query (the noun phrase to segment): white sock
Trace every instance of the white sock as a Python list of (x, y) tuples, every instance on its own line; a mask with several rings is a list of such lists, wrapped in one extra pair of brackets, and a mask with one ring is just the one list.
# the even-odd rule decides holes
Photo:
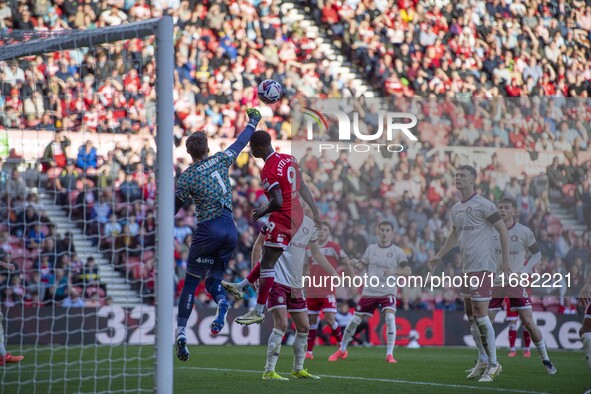
[(269, 372), (274, 371), (280, 353), (282, 340), (285, 333), (278, 329), (274, 328), (269, 338), (268, 342), (267, 357), (266, 361), (265, 372)]
[(480, 331), (481, 340), (484, 348), (488, 357), (488, 363), (489, 367), (497, 366), (496, 343), (496, 338), (493, 326), (488, 316), (476, 318), (476, 322)]
[(334, 330), (338, 327), (338, 322), (335, 320), (331, 326), (331, 329)]
[(583, 334), (582, 333), (581, 338), (583, 343), (583, 347), (585, 352), (587, 361), (590, 368), (591, 368), (591, 332), (587, 332)]
[(549, 359), (545, 342), (543, 339), (539, 342), (537, 343), (533, 342), (536, 347), (539, 353), (540, 357), (543, 361), (548, 361)]
[(257, 303), (255, 306), (254, 310), (260, 313), (263, 313), (264, 312), (265, 304), (261, 304)]
[(244, 279), (236, 285), (238, 289), (242, 291), (247, 285), (251, 285), (251, 283), (246, 278)]
[(3, 314), (1, 312), (0, 314), (0, 356), (2, 356), (6, 355), (7, 352), (5, 348), (4, 341), (4, 330), (2, 322), (3, 318)]
[(387, 355), (392, 355), (395, 344), (396, 332), (395, 315), (392, 313), (386, 313), (385, 320), (386, 320), (387, 330), (386, 337), (387, 335)]
[(470, 330), (477, 348), (478, 350), (478, 359), (480, 363), (488, 363), (488, 357), (484, 348), (481, 340), (480, 331), (476, 322), (474, 318), (470, 317), (469, 320), (470, 326)]
[(294, 351), (294, 356), (293, 371), (301, 371), (303, 368), (307, 346), (308, 333), (301, 333), (297, 332), (293, 345)]
[(344, 352), (347, 348), (348, 344), (353, 338), (358, 326), (363, 320), (360, 316), (354, 314), (351, 320), (347, 325), (344, 332), (343, 339), (340, 345), (340, 350)]
[(185, 336), (185, 327), (177, 327), (177, 337), (181, 336)]

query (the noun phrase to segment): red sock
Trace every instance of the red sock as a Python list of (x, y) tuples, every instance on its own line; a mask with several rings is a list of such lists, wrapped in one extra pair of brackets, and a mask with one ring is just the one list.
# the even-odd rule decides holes
[(269, 293), (274, 283), (275, 269), (260, 269), (259, 287), (259, 291), (257, 299), (257, 303), (263, 305), (267, 303)]
[(260, 276), (260, 262), (257, 262), (253, 269), (252, 270), (247, 277), (247, 279), (251, 284), (256, 282), (256, 280), (258, 280)]
[(307, 347), (307, 351), (312, 353), (314, 346), (317, 333), (317, 329), (315, 327), (314, 329), (310, 329), (308, 336)]
[(528, 349), (530, 348), (531, 340), (531, 336), (529, 332), (525, 329), (524, 328), (523, 334), (524, 346), (522, 346), (526, 349)]
[(513, 325), (511, 325), (509, 331), (509, 340), (510, 348), (512, 349), (516, 348), (515, 347), (517, 332), (515, 329)]
[(342, 341), (342, 331), (340, 325), (339, 327), (338, 325), (336, 329), (332, 329), (332, 333), (335, 337), (337, 339), (337, 343), (340, 344)]

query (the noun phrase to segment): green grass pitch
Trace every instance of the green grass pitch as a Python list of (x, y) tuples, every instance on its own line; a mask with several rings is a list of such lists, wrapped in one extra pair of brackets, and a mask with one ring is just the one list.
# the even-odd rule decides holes
[[(552, 377), (546, 374), (534, 348), (530, 359), (524, 359), (519, 351), (517, 357), (509, 360), (506, 349), (499, 349), (499, 360), (505, 371), (494, 383), (484, 384), (467, 380), (465, 370), (472, 364), (476, 354), (475, 350), (450, 348), (396, 349), (395, 354), (399, 364), (392, 365), (385, 363), (385, 351), (383, 347), (371, 348), (351, 347), (348, 359), (332, 363), (326, 360), (335, 347), (316, 347), (314, 360), (306, 360), (305, 366), (310, 372), (322, 376), (321, 380), (262, 381), (261, 376), (265, 362), (266, 346), (190, 346), (191, 359), (183, 364), (174, 357), (174, 393), (254, 393), (278, 392), (282, 394), (312, 391), (333, 393), (386, 392), (403, 391), (407, 393), (449, 393), (510, 392), (547, 393), (582, 393), (585, 388), (591, 386), (591, 374), (581, 352), (553, 351), (550, 355), (559, 372)], [(114, 347), (105, 346), (81, 348), (77, 347), (55, 347), (52, 352), (48, 347), (22, 349), (26, 358), (21, 364), (0, 367), (2, 393), (47, 393), (114, 392), (123, 390), (153, 392), (153, 346), (127, 346)], [(283, 345), (276, 370), (288, 378), (292, 367), (293, 355), (292, 347)], [(69, 380), (65, 387), (64, 378)]]

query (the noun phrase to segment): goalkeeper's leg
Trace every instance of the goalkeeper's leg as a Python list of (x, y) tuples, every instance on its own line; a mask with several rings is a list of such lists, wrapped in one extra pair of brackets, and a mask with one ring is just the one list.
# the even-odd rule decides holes
[(201, 271), (192, 269), (188, 267), (184, 285), (179, 301), (178, 308), (177, 327), (176, 346), (177, 358), (181, 361), (188, 361), (190, 355), (187, 346), (185, 331), (187, 323), (193, 309), (194, 298), (194, 294), (201, 279)]

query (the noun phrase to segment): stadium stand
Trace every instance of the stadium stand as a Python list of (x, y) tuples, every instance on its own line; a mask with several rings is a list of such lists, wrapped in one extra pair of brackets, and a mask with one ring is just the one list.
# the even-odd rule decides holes
[[(589, 95), (589, 14), (561, 3), (514, 2), (511, 6), (482, 2), (436, 1), (434, 6), (411, 1), (324, 1), (292, 3), (307, 10), (379, 93), (397, 97), (424, 97), (489, 98), (490, 105), (509, 114), (508, 102), (497, 97), (518, 97), (512, 118), (492, 122), (483, 111), (472, 111), (458, 101), (447, 101), (448, 107), (432, 108), (426, 100), (422, 111), (432, 122), (420, 129), (420, 140), (427, 142), (413, 157), (402, 155), (387, 168), (369, 160), (360, 166), (350, 164), (345, 155), (336, 160), (311, 156), (302, 161), (302, 170), (314, 183), (320, 209), (335, 229), (334, 235), (350, 255), (359, 256), (368, 242), (374, 241), (373, 227), (383, 217), (395, 223), (398, 244), (404, 249), (415, 271), (425, 272), (427, 259), (438, 249), (451, 227), (447, 211), (456, 198), (451, 177), (461, 158), (452, 152), (428, 156), (429, 150), (449, 146), (475, 146), (564, 152), (566, 160), (549, 165), (545, 176), (509, 178), (492, 152), (479, 172), (479, 191), (495, 201), (504, 195), (518, 199), (522, 215), (519, 220), (533, 228), (544, 252), (540, 272), (571, 272), (577, 279), (590, 274), (591, 234), (591, 162), (580, 160), (589, 148), (589, 111), (578, 99)], [(149, 303), (152, 299), (154, 271), (154, 166), (155, 152), (147, 139), (142, 147), (117, 146), (107, 155), (96, 154), (91, 145), (71, 146), (69, 136), (78, 132), (151, 134), (155, 116), (154, 64), (147, 43), (135, 41), (81, 59), (49, 56), (22, 63), (0, 64), (2, 123), (8, 128), (34, 129), (55, 135), (39, 162), (49, 174), (48, 191), (56, 190), (56, 202), (70, 212), (78, 225), (121, 274), (132, 282)], [(324, 65), (324, 52), (275, 1), (240, 2), (152, 1), (120, 1), (88, 2), (75, 7), (69, 1), (13, 2), (0, 1), (0, 41), (7, 42), (16, 29), (33, 28), (37, 31), (108, 26), (170, 13), (176, 18), (175, 119), (177, 144), (193, 131), (204, 130), (212, 137), (233, 138), (244, 124), (243, 109), (256, 103), (255, 87), (262, 77), (281, 81), (286, 97), (273, 108), (276, 115), (264, 121), (276, 139), (290, 139), (289, 100), (298, 97), (353, 97), (358, 95), (348, 80)], [(3, 193), (0, 209), (2, 248), (16, 263), (40, 268), (21, 283), (9, 284), (0, 276), (4, 303), (36, 299), (38, 303), (67, 297), (76, 280), (72, 271), (84, 270), (69, 252), (67, 276), (64, 260), (52, 260), (60, 240), (48, 224), (30, 228), (30, 223), (43, 222), (41, 206), (28, 209), (22, 198), (30, 190), (4, 162), (0, 175)], [(235, 258), (231, 262), (226, 280), (244, 276), (257, 227), (250, 219), (252, 209), (264, 203), (254, 160), (248, 158), (235, 168), (235, 216), (241, 235)], [(175, 261), (178, 289), (182, 289), (187, 249), (187, 237), (194, 222), (191, 205), (177, 215)], [(400, 297), (401, 308), (456, 308), (453, 291), (416, 298)], [(534, 308), (559, 310), (541, 293)], [(446, 272), (458, 271), (453, 253), (446, 257)], [(95, 283), (92, 295), (83, 287), (74, 292), (92, 297), (105, 291)], [(200, 287), (198, 301), (207, 306), (209, 296)], [(178, 158), (177, 174), (188, 165), (187, 158)], [(162, 10), (167, 3), (178, 3), (178, 7)], [(552, 97), (542, 103), (531, 96)], [(350, 182), (351, 176), (359, 176), (359, 184)]]

